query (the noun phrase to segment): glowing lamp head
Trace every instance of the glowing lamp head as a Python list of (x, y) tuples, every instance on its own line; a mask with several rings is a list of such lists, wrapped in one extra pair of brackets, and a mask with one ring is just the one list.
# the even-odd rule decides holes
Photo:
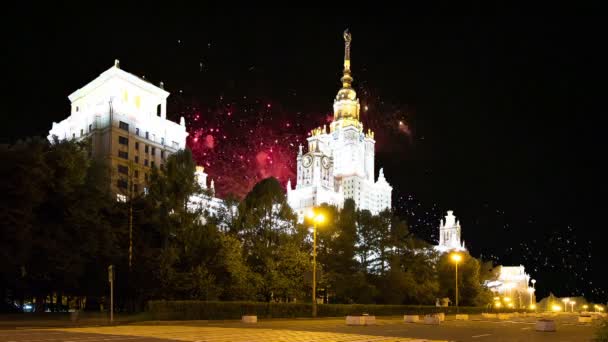
[(315, 215), (314, 211), (310, 210), (309, 212), (308, 210), (307, 217), (310, 219), (314, 219)]
[(514, 306), (514, 304), (513, 303), (509, 303), (508, 306), (509, 308), (513, 308)]
[(462, 261), (462, 255), (458, 253), (454, 253), (450, 255), (451, 260), (455, 263), (458, 263)]
[(529, 307), (530, 310), (535, 310), (536, 309), (536, 305), (535, 304), (531, 304)]
[(570, 301), (569, 298), (565, 298), (561, 300), (565, 303), (568, 303)]
[(552, 310), (556, 312), (558, 312), (562, 310), (562, 307), (559, 305), (552, 305)]
[(500, 297), (496, 296), (495, 298), (494, 296), (494, 301), (499, 301), (500, 299)]
[(500, 308), (502, 306), (500, 302), (497, 302), (493, 305), (497, 308)]
[(571, 305), (575, 305), (577, 303), (575, 301), (571, 301), (569, 302)]
[(509, 302), (511, 301), (511, 298), (509, 297), (504, 297), (504, 301), (508, 303)]
[(323, 214), (319, 214), (315, 216), (314, 221), (319, 224), (324, 222), (325, 220), (325, 216)]
[(588, 305), (583, 305), (583, 308), (586, 309), (588, 308)]

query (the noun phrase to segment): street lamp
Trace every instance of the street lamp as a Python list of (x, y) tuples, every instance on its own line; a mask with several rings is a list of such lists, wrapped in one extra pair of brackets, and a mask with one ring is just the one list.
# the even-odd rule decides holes
[(571, 310), (572, 314), (574, 312), (573, 308), (576, 303), (575, 301), (570, 301), (569, 303), (571, 306)]
[(529, 286), (527, 290), (529, 294), (529, 302), (530, 302), (529, 304), (530, 306), (533, 305), (533, 295), (535, 290), (533, 289), (535, 288), (530, 287)]
[(531, 282), (533, 286), (534, 294), (534, 303), (536, 303), (535, 296), (535, 285), (536, 281), (535, 279), (531, 279)]
[(312, 317), (317, 317), (316, 284), (316, 245), (317, 229), (317, 225), (325, 221), (325, 217), (322, 213), (316, 214), (313, 210), (308, 213), (309, 220), (310, 218), (313, 222), (313, 265), (312, 288)]
[(586, 304), (582, 306), (584, 311), (586, 312), (588, 308), (588, 305)]
[(569, 302), (570, 301), (569, 298), (565, 298), (562, 300), (564, 303), (564, 312), (567, 312), (567, 305)]
[(462, 260), (462, 255), (458, 253), (455, 253), (451, 254), (450, 258), (455, 264), (455, 294), (456, 310), (457, 314), (459, 312), (458, 291), (458, 265)]

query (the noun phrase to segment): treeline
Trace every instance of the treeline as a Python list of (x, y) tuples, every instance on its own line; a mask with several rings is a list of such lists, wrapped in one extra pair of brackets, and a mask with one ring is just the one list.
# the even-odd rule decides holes
[[(199, 186), (194, 176), (195, 164), (188, 150), (171, 155), (159, 170), (152, 171), (147, 195), (120, 203), (109, 192), (108, 166), (89, 160), (86, 146), (72, 142), (49, 143), (43, 140), (30, 140), (0, 147), (2, 162), (2, 194), (0, 256), (4, 262), (0, 265), (0, 293), (5, 303), (23, 303), (36, 298), (37, 310), (61, 308), (66, 299), (86, 298), (86, 307), (96, 309), (107, 300), (108, 288), (107, 265), (115, 265), (117, 302), (122, 310), (141, 310), (149, 299), (233, 300), (291, 302), (311, 302), (312, 236), (309, 223), (298, 224), (295, 215), (287, 204), (284, 191), (275, 178), (262, 179), (242, 200), (226, 199), (226, 208), (212, 216), (206, 208), (188, 206), (191, 195), (209, 196)], [(445, 255), (439, 255), (425, 242), (412, 235), (406, 222), (387, 211), (375, 216), (366, 211), (356, 211), (353, 200), (347, 200), (342, 210), (327, 206), (316, 209), (325, 213), (326, 221), (318, 226), (317, 261), (318, 296), (328, 303), (433, 304), (437, 298), (454, 298), (454, 267)], [(460, 304), (472, 306), (490, 303), (490, 293), (479, 284), (488, 275), (477, 259), (465, 254), (458, 275)], [(129, 267), (129, 220), (132, 216), (132, 261)]]

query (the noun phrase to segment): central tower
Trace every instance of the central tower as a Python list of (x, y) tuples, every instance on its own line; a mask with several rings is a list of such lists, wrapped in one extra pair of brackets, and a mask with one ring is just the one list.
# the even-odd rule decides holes
[(360, 117), (360, 103), (355, 90), (352, 87), (353, 78), (351, 72), (351, 54), (352, 34), (347, 30), (343, 33), (344, 43), (344, 51), (343, 74), (341, 78), (342, 87), (338, 92), (333, 102), (334, 119), (330, 124), (328, 133), (326, 126), (313, 129), (308, 138), (308, 152), (304, 153), (301, 145), (297, 158), (297, 179), (296, 188), (292, 189), (290, 180), (287, 187), (289, 205), (301, 216), (310, 208), (325, 203), (342, 208), (345, 199), (352, 198), (359, 209), (366, 209), (376, 214), (385, 209), (390, 208), (392, 188), (385, 180), (381, 169), (377, 182), (374, 176), (374, 155), (375, 145), (374, 134), (370, 129), (365, 134)]

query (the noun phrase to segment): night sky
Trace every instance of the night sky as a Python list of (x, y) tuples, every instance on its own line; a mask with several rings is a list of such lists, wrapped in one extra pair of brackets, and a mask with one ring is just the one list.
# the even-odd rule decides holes
[(293, 177), (297, 145), (304, 142), (308, 131), (331, 120), (333, 99), (340, 86), (343, 51), (342, 31), (348, 27), (353, 34), (352, 63), (354, 86), (361, 100), (363, 124), (376, 132), (376, 167), (383, 166), (387, 180), (394, 185), (393, 204), (399, 214), (409, 219), (412, 231), (432, 243), (437, 237), (439, 219), (450, 208), (461, 221), (466, 246), (473, 255), (508, 265), (523, 265), (537, 282), (540, 298), (551, 292), (559, 296), (581, 295), (606, 302), (606, 282), (602, 278), (607, 260), (603, 198), (606, 193), (602, 118), (605, 81), (600, 75), (603, 65), (602, 17), (522, 17), (512, 10), (465, 16), (432, 16), (425, 8), (381, 13), (367, 9), (345, 15), (326, 10), (225, 10), (183, 7), (145, 14), (140, 8), (111, 7), (94, 9), (72, 6), (45, 8), (23, 4), (6, 11), (19, 21), (8, 22), (4, 82), (2, 142), (11, 142), (27, 136), (46, 136), (52, 122), (64, 119), (69, 113), (68, 95), (111, 67), (115, 58), (120, 59), (122, 68), (156, 84), (162, 80), (170, 93), (167, 115), (174, 121), (186, 116), (190, 148), (215, 182), (218, 193), (242, 195), (262, 177), (275, 176), (283, 183)]

